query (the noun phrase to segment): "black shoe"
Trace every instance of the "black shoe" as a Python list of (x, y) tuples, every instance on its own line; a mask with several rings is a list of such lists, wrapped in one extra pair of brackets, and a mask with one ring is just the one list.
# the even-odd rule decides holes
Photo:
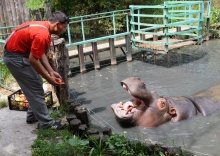
[(55, 122), (50, 128), (50, 129), (57, 130), (61, 130), (65, 128), (65, 124), (61, 124), (60, 122)]
[(37, 122), (39, 121), (35, 118), (31, 119), (33, 120), (26, 120), (27, 125), (28, 124), (32, 124), (36, 122)]

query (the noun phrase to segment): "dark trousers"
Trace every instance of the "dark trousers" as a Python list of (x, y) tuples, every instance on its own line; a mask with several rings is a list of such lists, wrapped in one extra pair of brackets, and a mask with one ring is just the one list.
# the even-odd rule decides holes
[(6, 50), (4, 50), (4, 55), (3, 60), (5, 64), (13, 76), (16, 80), (23, 92), (29, 103), (29, 107), (27, 113), (27, 120), (30, 120), (34, 118), (38, 119), (40, 125), (39, 126), (43, 128), (47, 128), (51, 126), (55, 121), (50, 117), (45, 101), (45, 97), (43, 87), (43, 83), (41, 75), (38, 74), (30, 64), (28, 60), (29, 55), (27, 54), (23, 54), (10, 52)]

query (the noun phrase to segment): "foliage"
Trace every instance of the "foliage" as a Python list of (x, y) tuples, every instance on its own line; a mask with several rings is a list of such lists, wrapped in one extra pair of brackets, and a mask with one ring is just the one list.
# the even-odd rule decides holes
[(26, 0), (26, 4), (27, 8), (28, 8), (32, 10), (36, 10), (40, 8), (44, 8), (44, 5), (46, 0)]
[[(63, 11), (70, 17), (80, 16), (85, 15), (94, 14), (113, 11), (118, 10), (128, 9), (130, 4), (131, 5), (154, 4), (163, 3), (163, 1), (161, 0), (155, 0), (151, 2), (142, 0), (138, 1), (130, 0), (118, 0), (107, 1), (99, 0), (96, 1), (88, 0), (81, 1), (77, 0), (69, 0), (63, 1), (59, 0), (55, 0), (53, 4), (53, 11), (57, 10), (61, 10)], [(110, 18), (105, 18), (107, 19), (98, 20), (94, 20), (87, 22), (84, 23), (84, 32), (87, 36), (85, 37), (88, 39), (95, 36), (96, 37), (104, 36), (108, 35), (113, 34), (113, 27), (112, 22)], [(76, 25), (70, 27), (71, 34), (72, 34), (75, 41), (82, 37), (82, 33), (81, 26), (80, 24)], [(125, 27), (125, 16), (123, 17), (117, 17), (116, 20), (116, 28), (117, 32), (123, 31)], [(153, 22), (156, 20), (152, 18), (148, 18), (149, 22)]]
[[(108, 156), (135, 156), (133, 155), (142, 156), (161, 156), (170, 155), (169, 151), (165, 149), (160, 145), (148, 145), (144, 142), (128, 140), (124, 134), (112, 134), (108, 140), (104, 141), (101, 139), (97, 140), (91, 137), (87, 139), (83, 139), (77, 136), (72, 134), (69, 130), (56, 131), (49, 129), (45, 130), (39, 129), (37, 138), (32, 146), (33, 150), (32, 151), (32, 156), (46, 156), (44, 155), (53, 156), (58, 156), (62, 155), (69, 156)], [(192, 155), (190, 154), (184, 153), (184, 151), (180, 150), (175, 154), (180, 155)]]
[(39, 129), (37, 138), (32, 146), (34, 149), (32, 154), (34, 155), (32, 156), (46, 156), (44, 155), (51, 156), (61, 156), (59, 155), (71, 156), (72, 154), (72, 152), (70, 146), (67, 141), (70, 137), (72, 137), (70, 132), (68, 130), (60, 131), (54, 131), (50, 129), (46, 130)]
[(210, 29), (211, 37), (214, 38), (220, 38), (220, 18), (219, 20), (220, 14), (220, 1), (218, 0), (217, 2), (217, 0), (212, 3), (216, 4), (211, 6), (213, 6), (211, 10), (211, 17), (210, 22), (211, 24)]
[(0, 109), (8, 106), (8, 101), (6, 99), (2, 99), (1, 101), (0, 99)]
[(3, 62), (1, 63), (0, 64), (0, 83), (7, 86), (7, 85), (11, 83), (13, 78), (11, 74), (8, 69)]

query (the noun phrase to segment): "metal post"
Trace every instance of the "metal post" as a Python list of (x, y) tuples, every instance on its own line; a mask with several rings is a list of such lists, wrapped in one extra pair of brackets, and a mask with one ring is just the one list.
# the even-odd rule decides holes
[(168, 53), (168, 37), (170, 37), (166, 34), (168, 34), (168, 25), (167, 27), (168, 23), (168, 15), (167, 17), (168, 13), (167, 2), (164, 2), (164, 7), (163, 11), (164, 17), (164, 32), (165, 36), (164, 49), (165, 52)]
[[(138, 9), (138, 31), (140, 31), (140, 9)], [(140, 33), (139, 34), (140, 36)]]
[(210, 14), (211, 8), (210, 10), (211, 4), (210, 0), (208, 3), (207, 1), (207, 17), (206, 30), (206, 40), (209, 40), (209, 36), (210, 24)]
[[(135, 22), (134, 19), (134, 15), (133, 17), (134, 12), (134, 8), (133, 5), (130, 5), (131, 11), (131, 21), (134, 22)], [(131, 31), (135, 30), (135, 25), (133, 24), (131, 24)], [(132, 34), (132, 39), (135, 39), (135, 34), (133, 31), (132, 33), (131, 36)], [(136, 42), (132, 40), (132, 44), (135, 46), (136, 46)]]
[(67, 28), (68, 36), (69, 44), (71, 44), (71, 42), (72, 44), (71, 37), (70, 27), (68, 23)]
[(85, 41), (85, 37), (84, 28), (83, 17), (81, 17), (81, 25), (82, 31), (83, 41)]
[(204, 4), (202, 1), (199, 5), (199, 10), (201, 11), (202, 9), (202, 12), (199, 13), (199, 19), (198, 30), (199, 28), (198, 37), (198, 44), (201, 44), (203, 36), (202, 37), (202, 33), (203, 29), (202, 30), (203, 26), (203, 22), (204, 18), (203, 20), (204, 8)]
[(114, 31), (114, 36), (116, 34), (116, 30), (115, 19), (115, 15), (113, 11), (112, 16), (112, 18)]
[[(189, 9), (190, 16), (189, 14), (190, 20), (192, 20), (192, 13), (191, 15), (192, 11), (192, 5), (189, 6), (190, 11)], [(190, 29), (192, 25), (192, 24), (190, 21)]]

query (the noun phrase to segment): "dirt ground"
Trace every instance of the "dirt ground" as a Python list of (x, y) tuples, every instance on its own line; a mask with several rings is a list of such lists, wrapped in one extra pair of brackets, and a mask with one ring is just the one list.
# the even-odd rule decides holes
[(7, 107), (0, 109), (0, 146), (1, 156), (31, 156), (31, 146), (36, 138), (37, 136), (36, 132), (35, 132), (37, 125), (37, 123), (33, 124), (26, 124), (26, 112), (24, 111), (19, 111), (11, 110)]
[[(0, 108), (0, 156), (31, 156), (31, 146), (36, 138), (37, 137), (36, 130), (37, 126), (37, 123), (31, 124), (27, 124), (26, 121), (26, 111), (21, 111), (11, 110), (8, 108), (10, 107)], [(0, 87), (0, 101), (5, 100), (7, 100), (8, 95), (12, 94), (13, 92), (7, 89)], [(51, 90), (51, 86), (45, 86), (46, 90)], [(54, 101), (58, 99), (57, 98), (53, 92), (53, 97)], [(59, 105), (58, 101), (55, 105)], [(15, 90), (20, 88), (13, 88)]]

